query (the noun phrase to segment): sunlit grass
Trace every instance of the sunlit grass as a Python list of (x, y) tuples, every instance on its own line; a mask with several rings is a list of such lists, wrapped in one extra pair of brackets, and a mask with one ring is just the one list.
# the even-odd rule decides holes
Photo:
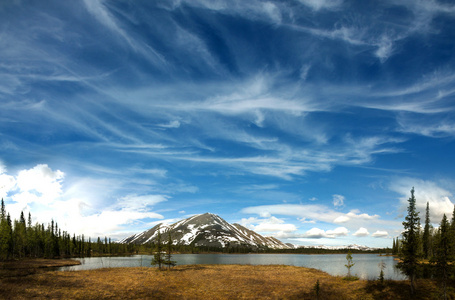
[[(191, 265), (189, 266), (178, 266), (169, 271), (159, 271), (155, 268), (118, 268), (83, 271), (61, 272), (54, 271), (18, 277), (3, 278), (0, 288), (0, 298), (55, 298), (78, 299), (120, 298), (175, 299), (316, 299), (315, 286), (319, 280), (319, 299), (410, 299), (408, 282), (402, 281), (385, 281), (382, 285), (375, 281), (358, 280), (354, 281), (347, 281), (340, 277), (335, 277), (321, 271), (300, 267), (271, 265), (265, 266), (235, 265)], [(438, 286), (432, 281), (425, 280), (418, 282), (420, 295), (411, 299), (436, 299), (438, 295)]]

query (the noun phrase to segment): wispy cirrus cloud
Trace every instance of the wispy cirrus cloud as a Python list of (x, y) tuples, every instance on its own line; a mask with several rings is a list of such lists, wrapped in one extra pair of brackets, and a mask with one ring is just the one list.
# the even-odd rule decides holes
[(84, 0), (84, 3), (89, 13), (93, 15), (100, 23), (109, 28), (111, 32), (118, 36), (123, 40), (136, 52), (140, 54), (151, 62), (156, 66), (160, 68), (164, 67), (167, 63), (163, 55), (159, 53), (151, 46), (145, 43), (140, 40), (135, 39), (131, 34), (126, 32), (118, 23), (119, 23), (109, 10), (105, 1), (101, 0)]
[(310, 7), (316, 11), (323, 9), (329, 9), (327, 10), (335, 9), (339, 8), (343, 3), (343, 0), (298, 0), (305, 5)]

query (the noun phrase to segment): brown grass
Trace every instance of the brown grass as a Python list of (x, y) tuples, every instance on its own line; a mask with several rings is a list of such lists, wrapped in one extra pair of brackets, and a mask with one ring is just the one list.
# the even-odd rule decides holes
[(383, 286), (376, 282), (360, 280), (356, 281), (346, 281), (339, 277), (331, 276), (321, 271), (299, 267), (287, 266), (213, 265), (193, 265), (191, 266), (178, 266), (169, 271), (159, 271), (155, 268), (119, 268), (64, 272), (54, 271), (32, 274), (27, 276), (3, 278), (0, 287), (0, 298), (5, 299), (51, 298), (74, 299), (97, 299), (108, 298), (123, 299), (127, 298), (146, 299), (317, 299), (314, 288), (318, 279), (320, 283), (320, 293), (319, 299), (423, 299), (436, 299), (438, 295), (438, 286), (432, 281), (427, 280), (418, 282), (418, 295), (411, 298), (409, 294), (409, 283), (405, 281), (386, 281)]
[(58, 267), (78, 265), (81, 263), (77, 260), (65, 259), (20, 259), (22, 260), (4, 261), (0, 261), (0, 278), (12, 277), (25, 276), (32, 274), (49, 271)]

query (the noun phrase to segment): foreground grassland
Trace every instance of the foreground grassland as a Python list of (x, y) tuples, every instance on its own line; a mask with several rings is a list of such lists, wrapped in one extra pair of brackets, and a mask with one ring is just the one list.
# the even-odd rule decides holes
[(405, 281), (386, 281), (382, 287), (378, 282), (361, 280), (353, 281), (347, 281), (340, 277), (334, 277), (318, 270), (289, 266), (216, 265), (192, 265), (188, 266), (178, 266), (169, 271), (159, 271), (155, 268), (118, 268), (83, 271), (63, 272), (55, 271), (32, 273), (28, 275), (21, 274), (1, 278), (0, 289), (0, 298), (5, 299), (51, 298), (68, 299), (100, 299), (104, 298), (127, 299), (135, 298), (146, 299), (317, 299), (315, 289), (316, 283), (319, 279), (319, 299), (438, 299), (440, 295), (438, 286), (435, 282), (427, 280), (418, 281), (418, 295), (410, 298), (409, 291), (409, 283)]
[[(17, 261), (10, 261), (4, 262), (0, 261), (0, 283), (1, 283), (7, 278), (22, 277), (38, 273), (48, 272), (48, 271), (58, 267), (78, 265), (80, 262), (75, 260), (69, 259), (25, 259)], [(0, 284), (0, 292), (1, 291), (3, 284)]]

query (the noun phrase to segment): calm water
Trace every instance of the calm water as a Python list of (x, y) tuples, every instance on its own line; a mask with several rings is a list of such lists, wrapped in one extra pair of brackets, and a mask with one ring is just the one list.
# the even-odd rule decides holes
[[(291, 254), (174, 254), (171, 259), (177, 261), (177, 265), (200, 264), (237, 264), (266, 265), (275, 264), (300, 266), (318, 269), (333, 275), (345, 276), (347, 273), (346, 262), (346, 254), (315, 255)], [(402, 280), (407, 278), (396, 268), (396, 261), (391, 257), (379, 256), (375, 254), (352, 254), (353, 260), (355, 264), (351, 269), (351, 274), (356, 275), (362, 279), (374, 279), (378, 278), (380, 271), (378, 264), (382, 262), (386, 264), (384, 275), (385, 279)], [(84, 270), (100, 268), (129, 267), (151, 267), (152, 255), (136, 255), (125, 257), (107, 257), (85, 258), (79, 259), (82, 264), (77, 266), (65, 267), (60, 268), (60, 270), (67, 271)]]

